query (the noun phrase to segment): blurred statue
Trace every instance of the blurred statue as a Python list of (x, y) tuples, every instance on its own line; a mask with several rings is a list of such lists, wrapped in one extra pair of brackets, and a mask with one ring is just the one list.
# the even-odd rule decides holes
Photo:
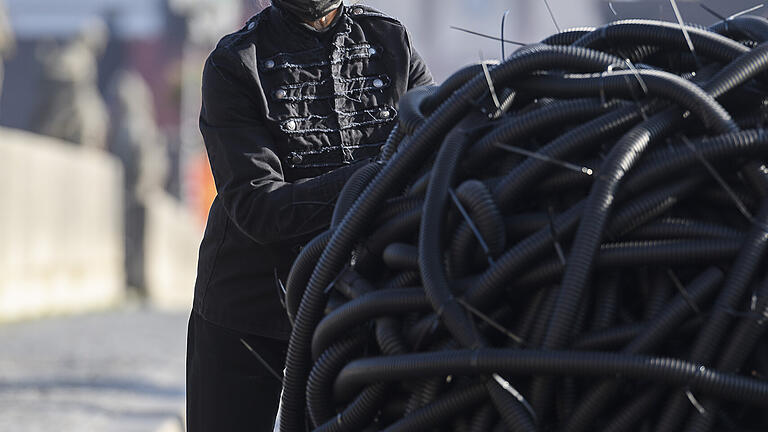
[(166, 152), (165, 140), (157, 126), (153, 100), (150, 88), (139, 73), (131, 71), (125, 71), (118, 74), (113, 85), (115, 100), (115, 108), (114, 125), (110, 150), (124, 162), (125, 168), (126, 185), (131, 187), (133, 199), (144, 203), (152, 193), (163, 189), (168, 173), (168, 160)]
[(144, 269), (144, 249), (146, 211), (151, 196), (155, 193), (163, 191), (168, 174), (169, 166), (165, 140), (156, 124), (154, 105), (150, 89), (142, 77), (137, 72), (123, 72), (118, 74), (111, 87), (111, 92), (114, 98), (114, 127), (111, 135), (110, 149), (123, 163), (125, 175), (125, 197), (124, 201), (125, 219), (125, 247), (127, 285), (140, 295), (145, 294), (146, 284)]
[(97, 85), (98, 68), (97, 59), (103, 54), (108, 38), (108, 31), (106, 26), (101, 20), (93, 22), (86, 26), (70, 41), (62, 46), (46, 46), (38, 50), (38, 58), (42, 65), (47, 98), (43, 103), (38, 119), (36, 130), (40, 133), (94, 148), (105, 148), (109, 124), (108, 112)]
[(3, 59), (10, 55), (15, 47), (15, 40), (5, 8), (2, 0), (0, 0), (0, 97), (2, 94), (2, 89), (4, 73)]

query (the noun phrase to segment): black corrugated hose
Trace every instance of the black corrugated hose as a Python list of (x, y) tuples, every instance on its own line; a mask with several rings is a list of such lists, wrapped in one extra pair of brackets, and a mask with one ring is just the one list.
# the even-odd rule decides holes
[(643, 20), (620, 21), (598, 28), (571, 29), (519, 50), (500, 64), (472, 65), (454, 74), (440, 87), (417, 89), (404, 98), (400, 120), (380, 158), (355, 176), (341, 194), (330, 228), (303, 249), (288, 278), (286, 302), (294, 327), (289, 346), (280, 417), (280, 432), (331, 431), (723, 431), (768, 430), (768, 201), (768, 19), (740, 15), (705, 29), (691, 26), (686, 29), (696, 51), (691, 53), (678, 24)]

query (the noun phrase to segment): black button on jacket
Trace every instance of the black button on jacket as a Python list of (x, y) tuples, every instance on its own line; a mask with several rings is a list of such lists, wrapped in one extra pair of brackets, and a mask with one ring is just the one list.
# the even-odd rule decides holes
[(364, 6), (345, 7), (328, 30), (319, 33), (272, 6), (251, 19), (242, 30), (223, 38), (206, 62), (203, 77), (203, 101), (200, 124), (218, 192), (211, 209), (201, 248), (193, 309), (214, 324), (257, 335), (286, 339), (291, 327), (279, 299), (280, 287), (301, 245), (328, 226), (336, 198), (346, 180), (365, 162), (377, 154), (398, 117), (398, 100), (408, 89), (434, 82), (421, 58), (413, 49), (407, 31), (398, 21)]

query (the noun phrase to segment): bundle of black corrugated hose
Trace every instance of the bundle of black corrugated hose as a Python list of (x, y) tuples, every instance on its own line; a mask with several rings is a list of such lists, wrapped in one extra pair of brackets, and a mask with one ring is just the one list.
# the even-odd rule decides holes
[(293, 267), (287, 285), (287, 308), (294, 325), (286, 366), (280, 424), (281, 432), (316, 431), (768, 431), (768, 168), (768, 20), (742, 15), (706, 29), (654, 21), (619, 21), (600, 28), (569, 30), (518, 50), (499, 65), (470, 65), (438, 87), (413, 90), (400, 104), (400, 121), (383, 150), (381, 160), (361, 169), (341, 192), (330, 229), (305, 247)]

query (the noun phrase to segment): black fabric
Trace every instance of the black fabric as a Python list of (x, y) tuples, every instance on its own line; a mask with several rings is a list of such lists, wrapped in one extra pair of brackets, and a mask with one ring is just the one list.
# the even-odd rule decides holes
[(200, 124), (218, 192), (211, 209), (201, 248), (193, 309), (212, 323), (246, 333), (281, 339), (289, 338), (290, 326), (279, 298), (281, 284), (301, 246), (329, 224), (335, 200), (346, 180), (365, 162), (376, 156), (396, 121), (398, 99), (411, 87), (434, 83), (424, 63), (412, 48), (409, 36), (401, 23), (364, 6), (342, 7), (338, 21), (330, 31), (318, 34), (272, 6), (251, 19), (241, 31), (223, 38), (206, 62), (203, 77), (203, 102)]
[(281, 384), (243, 343), (241, 338), (281, 376), (288, 342), (243, 333), (217, 326), (205, 320), (198, 313), (192, 312), (189, 323), (187, 350), (187, 432), (226, 432), (231, 431), (272, 432), (277, 413), (281, 388)]
[(272, 4), (278, 7), (285, 9), (300, 18), (307, 21), (313, 21), (323, 17), (341, 5), (342, 0), (272, 0)]

